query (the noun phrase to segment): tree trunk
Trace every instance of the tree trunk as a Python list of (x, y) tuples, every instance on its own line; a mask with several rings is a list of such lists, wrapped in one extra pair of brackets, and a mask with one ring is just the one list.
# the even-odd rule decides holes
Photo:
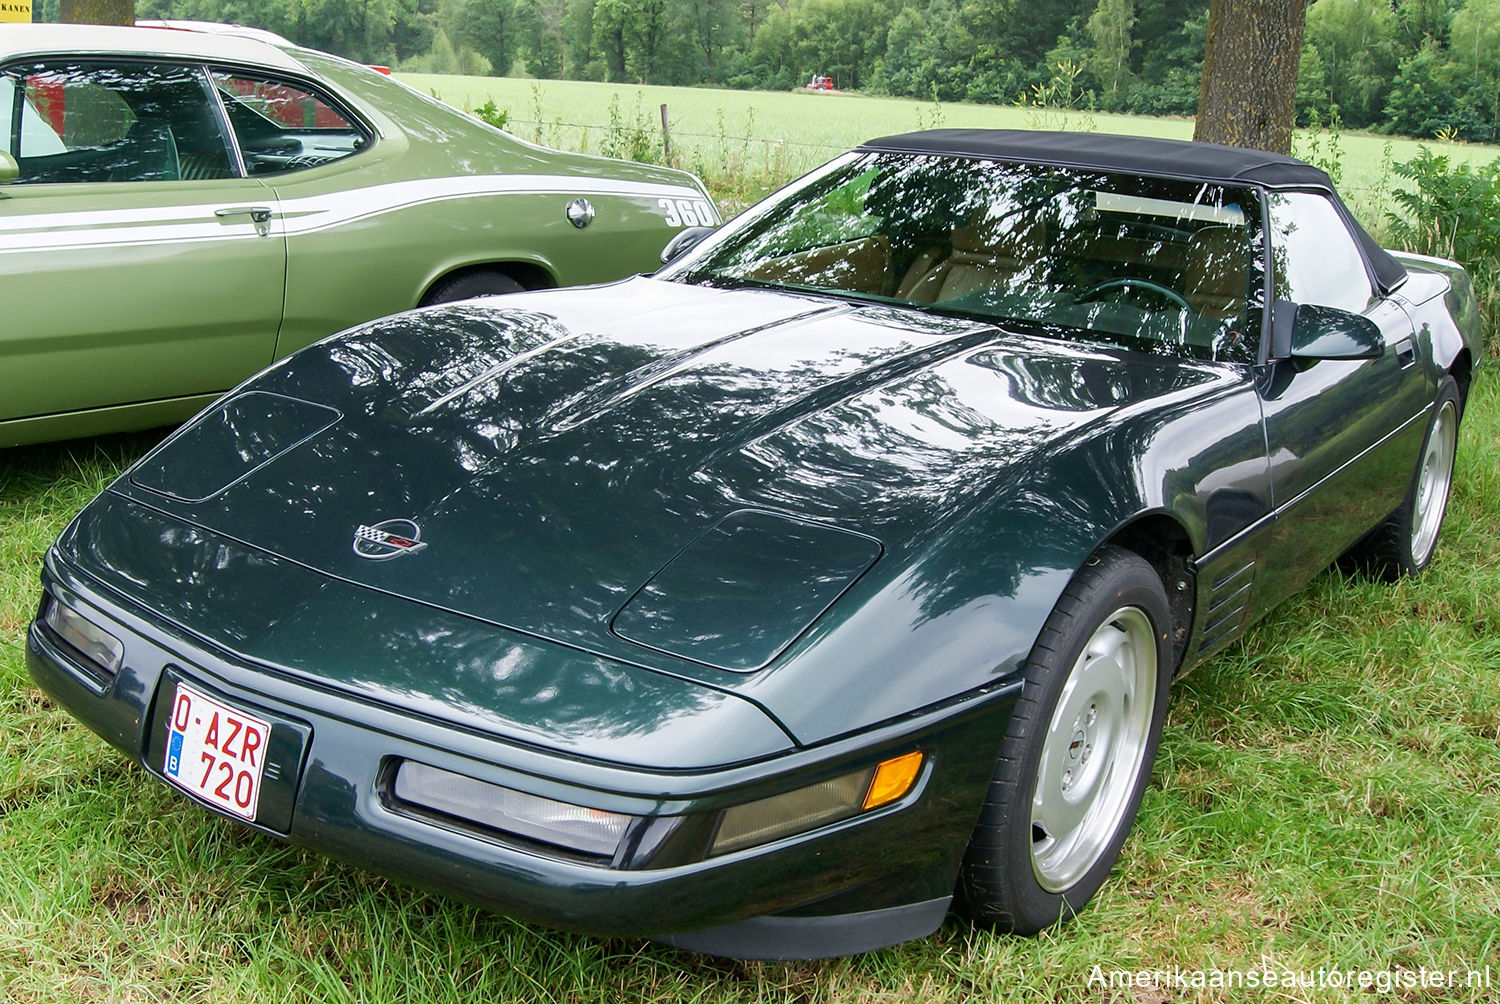
[(135, 19), (135, 0), (62, 0), (59, 12), (59, 20), (63, 23), (133, 26)]
[(1194, 140), (1289, 154), (1295, 115), (1295, 94), (1308, 0), (1212, 0), (1207, 28), (1206, 47)]

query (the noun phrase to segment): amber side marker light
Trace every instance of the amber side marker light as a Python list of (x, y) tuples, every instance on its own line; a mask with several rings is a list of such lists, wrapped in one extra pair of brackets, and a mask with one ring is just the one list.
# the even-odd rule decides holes
[(918, 751), (884, 761), (878, 765), (863, 801), (862, 808), (867, 811), (896, 801), (905, 795), (915, 783), (924, 761), (924, 754)]
[(761, 844), (855, 816), (898, 800), (910, 792), (924, 761), (924, 753), (913, 752), (852, 773), (771, 797), (731, 807), (724, 811), (709, 853), (719, 854)]

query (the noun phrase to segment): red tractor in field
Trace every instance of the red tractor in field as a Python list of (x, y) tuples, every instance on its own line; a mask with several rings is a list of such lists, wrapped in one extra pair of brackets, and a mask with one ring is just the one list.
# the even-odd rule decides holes
[(805, 89), (829, 91), (835, 90), (834, 81), (831, 76), (820, 75), (816, 75), (805, 85)]

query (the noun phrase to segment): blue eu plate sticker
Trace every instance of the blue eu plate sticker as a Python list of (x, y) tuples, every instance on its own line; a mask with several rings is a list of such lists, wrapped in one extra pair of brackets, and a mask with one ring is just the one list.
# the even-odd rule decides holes
[(184, 737), (182, 733), (173, 731), (170, 737), (169, 747), (166, 759), (165, 772), (174, 777), (179, 776), (181, 755)]

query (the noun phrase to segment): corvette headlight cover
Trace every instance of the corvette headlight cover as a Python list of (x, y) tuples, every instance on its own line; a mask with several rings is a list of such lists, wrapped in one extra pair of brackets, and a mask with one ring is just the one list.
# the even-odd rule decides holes
[(628, 826), (635, 816), (583, 807), (511, 789), (415, 761), (403, 761), (397, 770), (393, 788), (397, 800), (496, 830), (590, 855), (613, 856)]
[(94, 666), (111, 676), (117, 673), (123, 662), (124, 647), (121, 641), (88, 619), (78, 611), (49, 594), (46, 599), (43, 621), (54, 634)]

